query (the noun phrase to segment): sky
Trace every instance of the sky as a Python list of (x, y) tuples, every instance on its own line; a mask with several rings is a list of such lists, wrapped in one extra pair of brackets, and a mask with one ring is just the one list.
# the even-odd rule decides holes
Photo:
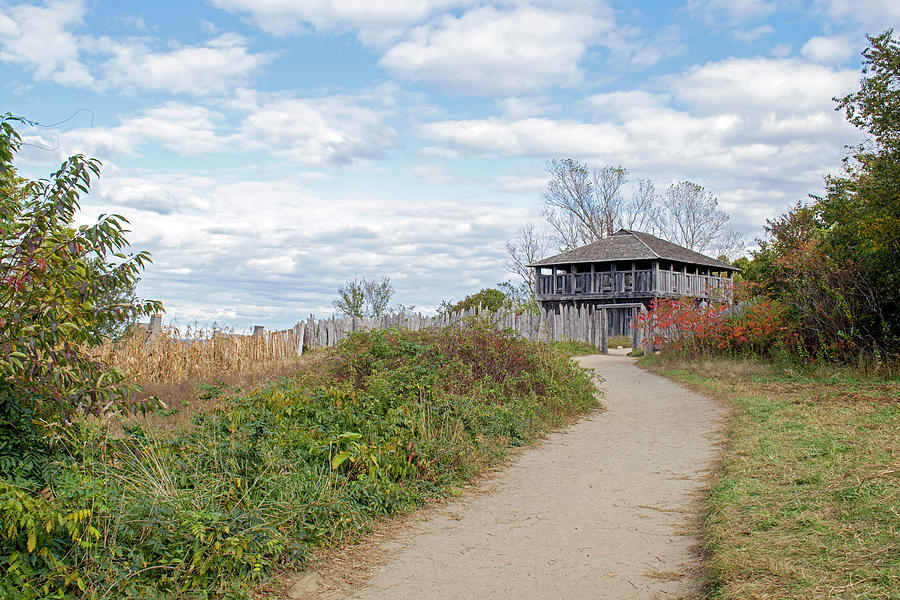
[(310, 315), (330, 315), (338, 286), (352, 277), (391, 277), (397, 303), (428, 311), (514, 276), (504, 270), (505, 245), (526, 222), (539, 223), (547, 160), (570, 157), (594, 165), (622, 165), (632, 181), (649, 177), (660, 191), (675, 181), (690, 180), (711, 190), (751, 248), (766, 222), (812, 194), (822, 194), (824, 175), (839, 171), (847, 146), (863, 139), (834, 109), (832, 98), (858, 89), (864, 37), (900, 25), (900, 2), (889, 0), (530, 1), (522, 0), (241, 0), (0, 2), (0, 109), (41, 124), (19, 129), (25, 143), (15, 164), (22, 175), (47, 178), (67, 155), (82, 153), (102, 160), (102, 175), (82, 203), (81, 222), (90, 223), (103, 213), (123, 214), (129, 221), (132, 250), (150, 250), (153, 260), (136, 289), (140, 296), (164, 301), (169, 322), (284, 328)]

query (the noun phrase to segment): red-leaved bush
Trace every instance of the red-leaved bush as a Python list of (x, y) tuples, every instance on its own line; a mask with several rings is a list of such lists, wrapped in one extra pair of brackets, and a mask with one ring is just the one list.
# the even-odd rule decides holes
[(740, 354), (748, 353), (760, 355), (769, 353), (777, 346), (792, 346), (797, 340), (796, 328), (787, 317), (784, 308), (776, 302), (764, 300), (737, 307), (721, 304), (698, 304), (693, 298), (679, 299), (654, 299), (648, 312), (637, 317), (637, 324), (644, 328), (644, 337), (652, 344), (668, 350), (695, 356), (723, 353)]

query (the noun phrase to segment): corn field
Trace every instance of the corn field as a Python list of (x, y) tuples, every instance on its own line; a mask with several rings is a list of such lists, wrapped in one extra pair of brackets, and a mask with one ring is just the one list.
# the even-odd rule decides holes
[(164, 328), (150, 334), (142, 331), (123, 340), (107, 342), (97, 350), (97, 358), (122, 370), (130, 381), (142, 383), (175, 383), (183, 381), (213, 380), (224, 375), (240, 375), (267, 370), (297, 359), (307, 349), (320, 349), (334, 346), (342, 339), (357, 331), (388, 328), (419, 330), (435, 326), (446, 326), (461, 322), (477, 314), (492, 321), (499, 327), (514, 330), (526, 339), (548, 341), (555, 340), (588, 342), (605, 353), (608, 335), (641, 335), (630, 324), (643, 307), (635, 304), (613, 306), (603, 309), (562, 307), (559, 313), (545, 312), (536, 313), (502, 310), (495, 313), (485, 313), (477, 309), (451, 314), (432, 316), (415, 313), (391, 314), (376, 318), (341, 318), (315, 319), (313, 315), (289, 329), (245, 335), (237, 335), (220, 329), (190, 328), (183, 331), (175, 328)]

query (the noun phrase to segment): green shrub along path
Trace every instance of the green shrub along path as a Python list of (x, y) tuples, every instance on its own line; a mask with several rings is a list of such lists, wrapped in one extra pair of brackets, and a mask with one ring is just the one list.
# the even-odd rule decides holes
[(462, 497), (412, 516), (409, 523), (352, 554), (363, 558), (356, 569), (334, 569), (333, 563), (348, 559), (340, 554), (298, 576), (289, 592), (292, 598), (418, 599), (423, 598), (460, 599), (485, 598), (497, 599), (702, 598), (706, 579), (701, 570), (699, 521), (707, 475), (713, 467), (725, 414), (722, 405), (635, 366), (634, 359), (621, 355), (580, 357), (578, 361), (602, 377), (604, 410), (550, 435), (542, 444), (523, 450), (515, 461)]
[(507, 447), (522, 445), (598, 406), (589, 376), (575, 366), (566, 354), (543, 344), (531, 344), (476, 322), (459, 328), (418, 332), (379, 331), (353, 335), (307, 370), (252, 392), (210, 386), (208, 393), (219, 397), (217, 411), (196, 415), (191, 431), (175, 435), (132, 426), (117, 434), (108, 420), (82, 416), (72, 426), (55, 428), (53, 447), (14, 394), (0, 392), (0, 598), (159, 598), (243, 598), (265, 590), (274, 571), (301, 568), (316, 549), (356, 538), (381, 516), (412, 509), (428, 499), (441, 496), (502, 457)]

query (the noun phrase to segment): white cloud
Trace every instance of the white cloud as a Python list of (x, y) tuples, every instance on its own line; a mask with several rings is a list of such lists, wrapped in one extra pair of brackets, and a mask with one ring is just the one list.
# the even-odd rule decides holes
[(80, 87), (89, 87), (94, 81), (87, 67), (80, 61), (78, 39), (67, 29), (82, 23), (85, 11), (83, 4), (80, 0), (60, 0), (43, 6), (35, 6), (23, 4), (9, 7), (6, 15), (0, 14), (0, 61), (13, 63), (33, 71), (36, 81), (50, 81)]
[[(261, 152), (307, 166), (350, 166), (385, 158), (388, 151), (398, 145), (399, 139), (395, 131), (384, 123), (385, 112), (372, 97), (330, 96), (303, 98), (255, 93), (250, 90), (240, 90), (235, 97), (239, 99), (222, 112), (200, 105), (178, 102), (169, 102), (123, 119), (120, 125), (58, 132), (46, 131), (43, 138), (33, 135), (33, 142), (45, 147), (54, 146), (48, 135), (58, 135), (59, 147), (56, 153), (59, 158), (75, 153), (112, 158), (123, 155), (140, 155), (150, 143), (157, 143), (183, 157), (241, 152)], [(328, 178), (327, 174), (314, 172), (297, 175), (308, 180)]]
[(435, 185), (447, 185), (455, 183), (457, 179), (455, 176), (445, 171), (441, 163), (433, 162), (429, 163), (422, 163), (413, 165), (409, 168), (409, 172), (418, 180), (427, 183)]
[(774, 112), (779, 114), (794, 113), (815, 110), (832, 110), (831, 98), (857, 85), (859, 74), (852, 70), (835, 70), (824, 66), (811, 64), (798, 59), (754, 59), (730, 58), (690, 68), (685, 73), (673, 78), (673, 89), (680, 98), (696, 109), (720, 111), (743, 115), (750, 111)]
[(536, 98), (508, 97), (500, 100), (499, 104), (504, 114), (507, 118), (518, 118), (542, 115), (547, 109), (545, 98)]
[(165, 147), (176, 152), (183, 157), (208, 153), (225, 152), (231, 136), (216, 133), (225, 116), (205, 107), (181, 103), (171, 102), (163, 106), (146, 110), (141, 115), (127, 120), (118, 128), (120, 132), (134, 139), (136, 143), (146, 140), (161, 142)]
[(639, 90), (627, 90), (593, 95), (586, 100), (586, 104), (591, 107), (598, 117), (606, 121), (619, 121), (626, 120), (631, 116), (644, 113), (650, 110), (663, 109), (670, 100), (670, 96), (666, 94), (653, 94)]
[(623, 142), (616, 127), (610, 123), (590, 124), (574, 120), (556, 120), (548, 118), (527, 118), (511, 120), (495, 118), (482, 119), (437, 121), (421, 125), (421, 133), (427, 139), (465, 155), (475, 155), (485, 153), (494, 153), (505, 156), (529, 156), (544, 157), (570, 154), (575, 147), (579, 149), (579, 155), (598, 155), (607, 150), (612, 151), (624, 150)]
[[(545, 159), (556, 156), (569, 156), (595, 163), (624, 164), (637, 176), (652, 177), (660, 186), (684, 177), (702, 183), (718, 194), (723, 203), (733, 203), (735, 218), (758, 224), (758, 216), (732, 195), (732, 189), (751, 190), (764, 199), (773, 189), (798, 199), (821, 188), (821, 175), (839, 167), (845, 144), (855, 142), (855, 132), (833, 109), (832, 97), (842, 95), (855, 86), (859, 75), (854, 71), (833, 69), (795, 59), (729, 59), (696, 67), (670, 79), (668, 93), (650, 93), (635, 90), (595, 95), (587, 101), (599, 119), (595, 122), (534, 117), (445, 120), (422, 124), (421, 135), (435, 147), (446, 149), (461, 156), (488, 155)], [(505, 179), (494, 184), (509, 185), (514, 183)]]
[[(139, 155), (142, 145), (151, 142), (158, 142), (181, 156), (187, 156), (228, 151), (227, 143), (232, 137), (216, 132), (225, 116), (205, 107), (175, 102), (171, 102), (146, 110), (132, 117), (123, 119), (119, 126), (84, 128), (58, 132), (46, 131), (45, 135), (55, 135), (59, 142), (56, 154), (60, 158), (74, 154), (102, 157), (107, 160), (126, 155)], [(40, 144), (47, 147), (50, 141), (46, 139)]]
[(708, 22), (713, 22), (723, 18), (730, 23), (741, 23), (751, 19), (758, 19), (766, 17), (774, 13), (777, 7), (777, 2), (773, 0), (688, 0), (687, 5), (688, 9)]
[(141, 43), (122, 43), (105, 37), (91, 44), (93, 50), (112, 54), (111, 58), (104, 63), (105, 83), (119, 89), (139, 88), (197, 95), (220, 93), (248, 79), (255, 74), (271, 59), (271, 55), (250, 53), (245, 38), (234, 34), (224, 34), (201, 45), (179, 47), (165, 52), (155, 52)]
[(437, 10), (453, 6), (462, 6), (473, 3), (475, 0), (380, 0), (376, 2), (357, 0), (311, 0), (300, 2), (293, 0), (212, 0), (213, 5), (226, 10), (249, 13), (252, 21), (268, 32), (280, 35), (301, 31), (304, 24), (309, 24), (319, 30), (356, 29), (368, 32), (381, 32), (400, 29), (422, 20)]
[(546, 187), (547, 181), (547, 177), (507, 176), (499, 176), (491, 180), (489, 185), (490, 189), (503, 192), (518, 194), (527, 194), (536, 198), (541, 191)]
[(611, 51), (610, 64), (619, 69), (626, 65), (638, 69), (644, 69), (652, 66), (664, 59), (679, 56), (686, 51), (687, 45), (683, 40), (679, 28), (675, 26), (669, 26), (657, 31), (648, 39), (643, 39), (639, 37), (640, 32), (626, 27), (619, 31), (606, 36), (600, 41), (600, 45), (606, 46)]
[(339, 96), (311, 98), (277, 98), (263, 101), (259, 104), (248, 108), (249, 114), (241, 124), (240, 135), (250, 148), (267, 150), (274, 155), (285, 157), (296, 163), (313, 166), (330, 165), (344, 166), (385, 157), (387, 151), (398, 144), (397, 133), (383, 122), (383, 115), (380, 111), (359, 104), (357, 99)]
[(816, 0), (816, 4), (820, 6), (830, 17), (839, 21), (849, 20), (874, 29), (869, 33), (876, 34), (900, 22), (900, 4), (894, 0)]
[(484, 6), (467, 12), (459, 17), (445, 15), (437, 23), (414, 28), (405, 39), (388, 50), (381, 60), (381, 65), (397, 74), (457, 90), (478, 94), (531, 91), (552, 85), (574, 85), (583, 78), (579, 64), (591, 39), (611, 27), (611, 22), (586, 13), (525, 7), (502, 11), (490, 6)]
[(732, 32), (734, 38), (746, 43), (751, 43), (762, 37), (770, 34), (774, 32), (774, 28), (770, 25), (766, 24), (750, 29), (739, 29)]
[(790, 56), (793, 50), (793, 48), (791, 44), (787, 42), (783, 42), (775, 45), (770, 49), (769, 54), (776, 58), (784, 58)]
[[(72, 31), (84, 24), (85, 8), (82, 0), (58, 0), (43, 6), (21, 4), (9, 8), (7, 14), (0, 14), (0, 61), (16, 64), (31, 70), (36, 81), (50, 81), (68, 86), (87, 88), (102, 92), (113, 89), (128, 91), (147, 90), (200, 95), (223, 92), (251, 78), (273, 57), (269, 54), (251, 52), (244, 37), (233, 34), (223, 34), (200, 45), (182, 46), (164, 51), (154, 51), (146, 38), (132, 38), (122, 41), (110, 38), (76, 34)], [(141, 18), (132, 17), (133, 23), (147, 29)]]
[[(91, 199), (85, 211), (126, 213), (133, 231), (129, 236), (134, 248), (151, 250), (155, 263), (144, 274), (138, 292), (141, 296), (164, 299), (169, 315), (209, 321), (226, 318), (228, 323), (242, 328), (256, 323), (285, 327), (308, 315), (308, 311), (327, 312), (338, 285), (353, 276), (390, 276), (397, 289), (396, 302), (433, 307), (448, 296), (455, 299), (503, 278), (504, 243), (529, 216), (528, 211), (483, 196), (471, 201), (430, 201), (427, 207), (373, 194), (331, 197), (327, 201), (298, 186), (294, 179), (255, 181), (215, 181), (178, 174), (115, 174), (103, 178), (102, 188)], [(464, 277), (447, 280), (446, 272), (466, 273)]]
[(116, 169), (111, 172), (105, 168), (104, 176), (93, 188), (92, 193), (94, 200), (163, 215), (190, 210), (208, 211), (212, 206), (209, 199), (202, 197), (186, 182), (174, 177), (167, 181), (137, 176), (116, 176)]
[(807, 41), (800, 50), (800, 54), (812, 61), (825, 64), (843, 64), (856, 53), (856, 49), (851, 41), (847, 38), (818, 36), (820, 37), (814, 37)]

